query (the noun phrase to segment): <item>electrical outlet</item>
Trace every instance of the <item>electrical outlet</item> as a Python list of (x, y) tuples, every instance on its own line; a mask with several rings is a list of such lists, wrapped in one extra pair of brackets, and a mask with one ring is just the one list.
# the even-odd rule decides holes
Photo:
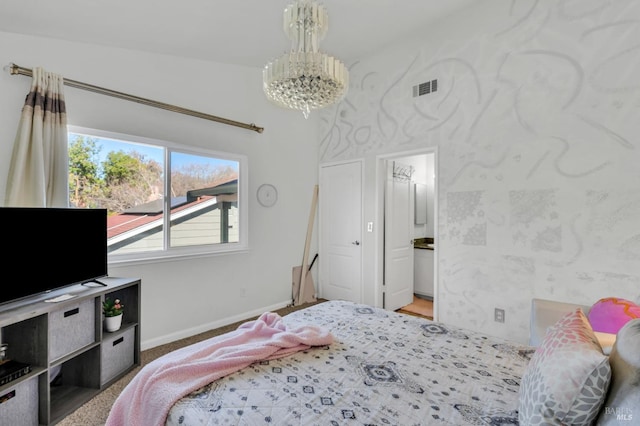
[(504, 309), (496, 308), (495, 307), (494, 316), (494, 321), (497, 322), (504, 323), (505, 321), (505, 313)]

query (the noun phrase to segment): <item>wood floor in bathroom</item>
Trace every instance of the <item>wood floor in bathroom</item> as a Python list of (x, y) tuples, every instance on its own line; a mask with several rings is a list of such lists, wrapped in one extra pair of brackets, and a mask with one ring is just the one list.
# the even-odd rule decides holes
[(412, 303), (401, 308), (397, 312), (411, 315), (425, 317), (432, 320), (433, 318), (433, 301), (418, 297), (414, 295), (414, 298)]

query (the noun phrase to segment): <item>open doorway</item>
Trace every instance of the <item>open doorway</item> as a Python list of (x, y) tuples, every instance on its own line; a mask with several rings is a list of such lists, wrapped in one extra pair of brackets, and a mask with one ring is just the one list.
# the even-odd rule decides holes
[[(437, 155), (437, 148), (398, 153), (378, 157), (377, 178), (378, 210), (384, 228), (379, 235), (380, 247), (377, 252), (381, 280), (379, 289), (383, 308), (391, 310), (399, 310), (436, 319), (437, 315)], [(406, 286), (411, 286), (409, 296), (406, 290)], [(407, 253), (411, 253), (411, 259), (407, 259)], [(410, 215), (405, 211), (409, 207)]]

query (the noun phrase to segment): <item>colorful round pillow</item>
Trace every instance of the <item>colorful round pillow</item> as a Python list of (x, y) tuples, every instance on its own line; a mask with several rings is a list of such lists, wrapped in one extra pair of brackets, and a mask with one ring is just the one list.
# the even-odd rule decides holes
[(596, 302), (591, 308), (588, 315), (589, 321), (594, 331), (606, 333), (616, 334), (626, 323), (635, 318), (640, 318), (640, 307), (633, 302), (625, 299), (617, 298), (603, 298)]

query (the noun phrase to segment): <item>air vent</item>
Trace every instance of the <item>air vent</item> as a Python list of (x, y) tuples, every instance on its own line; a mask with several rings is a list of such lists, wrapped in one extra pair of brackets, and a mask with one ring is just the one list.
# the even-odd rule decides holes
[(413, 86), (413, 97), (423, 96), (423, 95), (431, 93), (437, 91), (438, 84), (437, 83), (437, 79), (429, 81)]

